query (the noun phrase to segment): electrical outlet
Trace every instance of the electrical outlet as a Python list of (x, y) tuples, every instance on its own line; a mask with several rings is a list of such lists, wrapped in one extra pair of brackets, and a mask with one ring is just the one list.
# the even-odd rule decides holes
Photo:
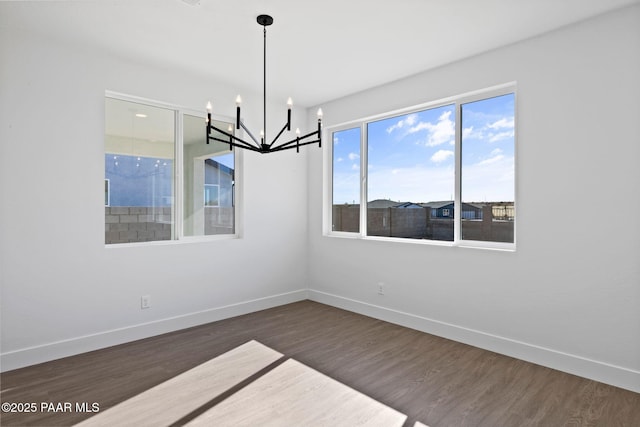
[(380, 295), (384, 295), (384, 284), (383, 282), (379, 282), (378, 285), (378, 294)]
[(141, 296), (141, 309), (147, 309), (151, 307), (150, 295), (145, 295), (143, 296)]

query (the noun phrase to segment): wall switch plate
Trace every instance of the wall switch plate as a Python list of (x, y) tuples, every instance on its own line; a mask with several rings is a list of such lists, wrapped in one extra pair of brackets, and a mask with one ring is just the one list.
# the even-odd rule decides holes
[(378, 285), (378, 294), (380, 295), (384, 295), (384, 284), (383, 282), (379, 282)]
[(143, 296), (141, 296), (141, 309), (146, 309), (151, 307), (150, 295), (145, 295)]

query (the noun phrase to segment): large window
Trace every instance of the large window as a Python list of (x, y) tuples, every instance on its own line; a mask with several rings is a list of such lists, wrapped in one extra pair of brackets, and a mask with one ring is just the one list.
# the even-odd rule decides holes
[(470, 96), (462, 96), (421, 108), (411, 109), (402, 114), (383, 116), (331, 129), (332, 147), (330, 233), (341, 232), (364, 236), (447, 242), (494, 247), (512, 247), (515, 242), (515, 104), (514, 86), (509, 86)]
[[(196, 236), (235, 234), (235, 157), (228, 145), (217, 142), (206, 145), (204, 118), (185, 114), (179, 109), (124, 98), (107, 96), (105, 102), (105, 244), (174, 240)], [(217, 126), (226, 126), (223, 122), (218, 122)]]

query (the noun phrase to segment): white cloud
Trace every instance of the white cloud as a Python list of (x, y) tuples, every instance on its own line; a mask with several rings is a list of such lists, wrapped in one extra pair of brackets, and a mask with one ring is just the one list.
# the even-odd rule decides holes
[(506, 157), (502, 154), (498, 154), (494, 156), (483, 160), (477, 163), (477, 164), (482, 166), (486, 165), (493, 164), (500, 161)]
[[(502, 160), (506, 159), (505, 155), (503, 154), (503, 150), (499, 148), (495, 148), (489, 153), (490, 157), (484, 159), (475, 164), (478, 166), (492, 165), (502, 161)], [(513, 162), (513, 157), (507, 159)]]
[(360, 156), (356, 153), (352, 153), (354, 152), (348, 154), (349, 161), (350, 160), (356, 160), (360, 158)]
[(405, 119), (401, 120), (400, 120), (395, 124), (386, 129), (386, 132), (390, 134), (392, 132), (397, 129), (403, 128), (403, 127), (407, 126), (411, 126), (415, 123), (417, 119), (417, 115), (415, 114), (409, 114)]
[[(450, 200), (454, 191), (454, 171), (453, 164), (439, 167), (429, 167), (419, 166), (403, 168), (389, 168), (381, 167), (374, 169), (370, 169), (368, 177), (369, 185), (368, 195), (370, 199), (389, 198), (396, 200), (417, 202), (424, 202), (436, 200)], [(477, 164), (463, 166), (462, 180), (463, 188), (463, 197), (467, 200), (481, 201), (486, 200), (514, 200), (514, 189), (513, 185), (514, 165), (513, 157), (502, 156), (503, 158), (492, 160), (496, 163), (489, 165)]]
[(445, 111), (438, 117), (438, 121), (434, 124), (430, 122), (420, 122), (408, 130), (408, 133), (415, 133), (424, 130), (428, 132), (427, 138), (424, 144), (429, 147), (432, 147), (448, 143), (453, 145), (455, 143), (454, 139), (455, 135), (455, 124), (450, 118), (452, 111)]
[(492, 123), (487, 125), (488, 128), (496, 130), (501, 129), (506, 129), (504, 128), (513, 129), (514, 127), (514, 119), (513, 117), (509, 118), (504, 118), (504, 117)]
[(462, 175), (462, 191), (464, 199), (470, 201), (505, 201), (514, 200), (514, 158), (510, 156), (508, 157), (502, 154), (499, 154), (472, 165), (463, 166)]
[(500, 118), (500, 119), (486, 125), (485, 130), (487, 130), (486, 138), (492, 143), (507, 139), (514, 138), (514, 118), (512, 117), (509, 118), (505, 117)]
[(424, 130), (429, 130), (433, 129), (435, 125), (429, 122), (420, 122), (415, 126), (414, 126), (407, 130), (407, 133), (412, 134), (410, 133), (415, 133)]
[(463, 129), (462, 138), (463, 140), (476, 139), (481, 140), (485, 138), (485, 133), (484, 135), (483, 130), (486, 130), (486, 127), (480, 129), (476, 129), (472, 126)]
[(341, 162), (345, 160), (341, 157), (339, 157), (334, 160), (337, 162)]
[(431, 135), (429, 137), (426, 145), (432, 147), (449, 142), (450, 143), (452, 142), (455, 136), (455, 126), (454, 122), (450, 119), (451, 111), (446, 111), (439, 117), (438, 122), (431, 131)]
[(438, 200), (446, 200), (450, 198), (454, 190), (454, 172), (452, 167), (432, 167), (428, 168), (417, 166), (416, 167), (388, 169), (384, 168), (369, 172), (369, 186), (368, 195), (370, 199), (389, 198), (393, 200), (410, 201), (417, 203)]
[(444, 111), (438, 118), (436, 123), (428, 122), (418, 122), (418, 114), (410, 114), (385, 130), (389, 134), (399, 129), (405, 129), (401, 137), (423, 131), (427, 132), (426, 140), (420, 143), (429, 147), (433, 147), (448, 143), (455, 146), (455, 124), (451, 119), (452, 111)]
[(490, 134), (489, 141), (490, 142), (495, 142), (506, 139), (513, 138), (514, 136), (514, 131), (512, 130), (510, 131), (500, 132), (496, 134)]
[(486, 124), (479, 129), (475, 129), (471, 126), (463, 129), (463, 139), (472, 139), (485, 140), (492, 143), (507, 139), (514, 137), (514, 118), (503, 117), (490, 123)]
[(435, 153), (434, 153), (430, 159), (432, 162), (436, 163), (440, 163), (445, 161), (449, 158), (453, 156), (454, 156), (454, 152), (450, 150), (440, 150)]

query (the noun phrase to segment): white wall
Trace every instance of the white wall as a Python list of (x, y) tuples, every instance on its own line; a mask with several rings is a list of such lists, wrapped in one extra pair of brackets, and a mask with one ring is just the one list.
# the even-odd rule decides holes
[[(517, 252), (505, 252), (322, 236), (322, 154), (309, 152), (310, 292), (311, 298), (573, 373), (640, 391), (640, 222), (637, 217), (640, 210), (640, 42), (640, 6), (635, 6), (532, 39), (323, 105), (326, 127), (392, 110), (513, 81), (517, 81)], [(377, 295), (377, 282), (386, 282), (386, 296)]]
[[(253, 152), (244, 154), (244, 222), (242, 239), (198, 243), (106, 248), (104, 244), (104, 212), (102, 194), (104, 171), (104, 93), (109, 90), (199, 109), (211, 98), (220, 112), (235, 114), (235, 94), (242, 93), (245, 100), (244, 114), (249, 125), (261, 127), (261, 96), (199, 76), (108, 56), (74, 43), (52, 39), (46, 35), (25, 34), (4, 29), (0, 35), (0, 115), (2, 125), (0, 129), (0, 216), (1, 343), (2, 370), (9, 369), (304, 298), (307, 273), (307, 231), (306, 192), (306, 153), (287, 152), (267, 157)], [(295, 110), (293, 127), (305, 128), (305, 110)], [(140, 295), (151, 295), (152, 308), (140, 310)], [(268, 108), (283, 110), (284, 100)]]

